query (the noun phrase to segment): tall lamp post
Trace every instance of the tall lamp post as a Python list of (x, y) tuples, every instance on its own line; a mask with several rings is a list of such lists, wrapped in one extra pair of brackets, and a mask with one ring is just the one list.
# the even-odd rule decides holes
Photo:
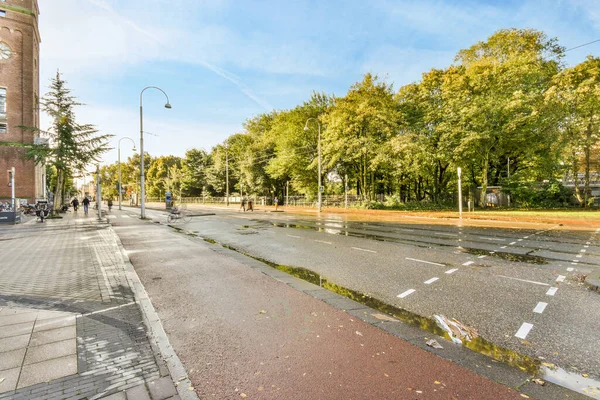
[(119, 194), (119, 210), (122, 210), (122, 182), (121, 171), (120, 150), (120, 143), (123, 139), (127, 139), (131, 141), (133, 143), (133, 147), (132, 151), (137, 151), (134, 140), (129, 137), (122, 137), (118, 142), (118, 163), (119, 167), (118, 172), (118, 176), (119, 188), (118, 186)]
[(156, 89), (162, 92), (166, 96), (167, 101), (164, 108), (171, 109), (171, 107), (168, 96), (165, 91), (155, 86), (148, 86), (143, 89), (140, 94), (140, 154), (141, 158), (140, 171), (141, 201), (141, 218), (145, 220), (145, 183), (144, 160), (143, 137), (143, 107), (142, 103), (143, 95), (144, 91), (148, 89)]
[(318, 212), (321, 213), (322, 203), (322, 184), (321, 177), (322, 173), (321, 166), (321, 125), (317, 118), (312, 117), (308, 118), (305, 124), (304, 130), (307, 131), (309, 130), (308, 123), (310, 120), (314, 120), (317, 124), (318, 128)]

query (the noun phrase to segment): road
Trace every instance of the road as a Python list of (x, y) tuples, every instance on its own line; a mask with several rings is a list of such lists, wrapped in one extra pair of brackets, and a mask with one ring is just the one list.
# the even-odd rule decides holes
[[(184, 228), (203, 237), (212, 239), (250, 255), (277, 264), (310, 269), (337, 284), (369, 295), (386, 303), (422, 316), (444, 315), (476, 329), (482, 337), (498, 345), (575, 373), (600, 379), (600, 353), (597, 311), (600, 307), (600, 296), (583, 285), (581, 277), (600, 266), (600, 229), (591, 231), (567, 231), (558, 226), (536, 229), (483, 228), (453, 225), (436, 225), (427, 219), (406, 224), (347, 220), (336, 215), (301, 215), (267, 212), (243, 213), (224, 210), (212, 210), (216, 215), (196, 217)], [(148, 211), (149, 217), (164, 221), (166, 213), (158, 211)]]

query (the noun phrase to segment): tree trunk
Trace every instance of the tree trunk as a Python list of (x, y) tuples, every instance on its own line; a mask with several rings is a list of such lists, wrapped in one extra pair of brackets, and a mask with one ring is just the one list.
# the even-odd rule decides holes
[(572, 172), (574, 183), (575, 196), (577, 200), (580, 204), (583, 204), (583, 200), (581, 194), (580, 187), (579, 189), (578, 169), (579, 171), (578, 164), (578, 160), (577, 155), (575, 150), (573, 150), (571, 156), (571, 164)]
[(486, 198), (488, 182), (488, 170), (489, 166), (488, 159), (488, 155), (486, 154), (482, 167), (482, 186), (480, 198), (481, 206), (483, 208), (487, 207), (486, 206)]
[(584, 208), (588, 206), (588, 202), (591, 194), (590, 181), (591, 146), (592, 142), (592, 126), (591, 122), (587, 125), (586, 134), (586, 139), (584, 151), (585, 157), (585, 165), (584, 198)]
[(54, 194), (52, 212), (53, 215), (57, 214), (60, 210), (60, 208), (62, 201), (62, 197), (64, 182), (64, 170), (57, 168), (57, 179)]

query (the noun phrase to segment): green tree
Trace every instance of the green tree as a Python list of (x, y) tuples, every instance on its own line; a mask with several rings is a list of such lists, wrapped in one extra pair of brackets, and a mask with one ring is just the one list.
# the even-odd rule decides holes
[(44, 133), (37, 128), (27, 128), (35, 131), (49, 138), (49, 145), (33, 145), (28, 153), (28, 157), (33, 158), (36, 163), (47, 163), (54, 166), (56, 170), (56, 182), (54, 193), (53, 210), (59, 210), (67, 190), (67, 180), (74, 172), (83, 171), (88, 164), (100, 161), (101, 155), (110, 149), (109, 140), (112, 135), (104, 134), (99, 134), (92, 124), (77, 124), (74, 110), (76, 106), (83, 105), (75, 100), (58, 71), (56, 76), (51, 79), (50, 90), (44, 97), (41, 103), (43, 111), (49, 115), (53, 121), (50, 130)]

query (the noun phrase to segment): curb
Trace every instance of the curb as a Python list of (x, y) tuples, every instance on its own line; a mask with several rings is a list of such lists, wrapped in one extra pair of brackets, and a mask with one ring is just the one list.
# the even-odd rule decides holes
[(588, 275), (585, 281), (585, 283), (589, 288), (598, 292), (600, 292), (600, 270), (595, 270)]
[(125, 272), (129, 283), (140, 309), (145, 324), (148, 329), (148, 337), (154, 348), (157, 348), (160, 355), (167, 366), (169, 373), (178, 393), (179, 397), (183, 400), (199, 400), (199, 398), (194, 390), (186, 370), (170, 343), (161, 321), (152, 304), (150, 299), (133, 266), (125, 250), (120, 238), (109, 223), (110, 228), (115, 237), (118, 246), (125, 265)]

